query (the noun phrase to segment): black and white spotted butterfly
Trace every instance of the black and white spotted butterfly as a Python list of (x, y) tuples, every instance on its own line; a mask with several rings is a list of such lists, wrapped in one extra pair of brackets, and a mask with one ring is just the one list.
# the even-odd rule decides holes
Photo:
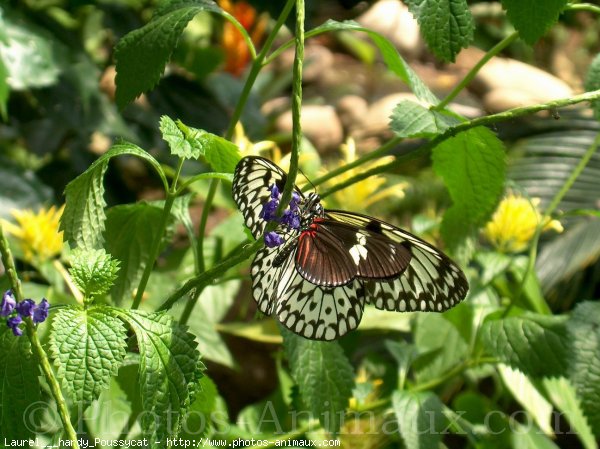
[(292, 199), (281, 218), (274, 216), (286, 179), (286, 173), (265, 158), (250, 156), (241, 159), (236, 168), (232, 187), (233, 197), (244, 217), (245, 223), (255, 238), (261, 237), (269, 221), (278, 221), (277, 230), (265, 235), (265, 246), (257, 253), (251, 266), (252, 292), (260, 310), (267, 315), (274, 315), (285, 327), (306, 338), (320, 340), (333, 340), (356, 328), (361, 320), (365, 304), (372, 304), (379, 309), (391, 311), (425, 311), (442, 312), (454, 306), (464, 298), (468, 290), (468, 283), (461, 269), (442, 252), (412, 234), (377, 219), (351, 212), (323, 209), (318, 195), (314, 192), (305, 197), (296, 186)]

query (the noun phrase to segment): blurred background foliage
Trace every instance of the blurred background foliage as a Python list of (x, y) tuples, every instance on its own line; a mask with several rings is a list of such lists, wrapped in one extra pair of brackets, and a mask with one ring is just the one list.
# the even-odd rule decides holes
[[(155, 1), (3, 0), (0, 9), (0, 217), (16, 223), (12, 211), (62, 205), (65, 185), (86, 169), (118, 139), (125, 139), (146, 149), (165, 166), (174, 165), (166, 144), (160, 137), (157, 125), (162, 114), (178, 118), (188, 125), (222, 135), (241, 91), (249, 60), (247, 49), (230, 25), (217, 16), (201, 12), (187, 27), (162, 79), (154, 89), (120, 111), (115, 104), (113, 48), (122, 36), (150, 20)], [(281, 340), (273, 320), (255, 320), (256, 307), (249, 296), (246, 279), (237, 270), (227, 281), (205, 289), (188, 323), (200, 342), (199, 348), (230, 414), (251, 435), (259, 401), (270, 398), (285, 405), (292, 393), (279, 357), (272, 356)], [(597, 152), (557, 209), (564, 231), (544, 233), (536, 266), (540, 286), (527, 287), (525, 294), (543, 296), (555, 313), (570, 311), (581, 300), (600, 297), (600, 221), (598, 214), (600, 195), (600, 156)], [(462, 306), (451, 311), (447, 320), (434, 315), (366, 314), (359, 331), (350, 334), (341, 341), (358, 373), (355, 396), (365, 401), (387, 396), (398, 380), (393, 354), (380, 337), (411, 333), (422, 355), (414, 376), (420, 383), (435, 378), (461, 359), (468, 347), (451, 321), (474, 323), (473, 310)], [(600, 129), (584, 108), (560, 112), (559, 121), (543, 117), (530, 117), (500, 125), (493, 130), (507, 143), (510, 181), (506, 190), (530, 198), (539, 198), (541, 211), (556, 194)], [(432, 240), (438, 239), (439, 212), (451, 203), (441, 181), (433, 175), (428, 154), (387, 175), (371, 179), (327, 199), (329, 205), (372, 214), (408, 227)], [(273, 126), (277, 117), (264, 111), (267, 102), (290, 93), (291, 73), (285, 65), (262, 71), (244, 113), (234, 141), (245, 153), (262, 153), (284, 166), (290, 135)], [(578, 40), (578, 53), (574, 55), (573, 88), (580, 88), (590, 60), (600, 47), (598, 17), (565, 15), (557, 26), (533, 48), (517, 41), (504, 54), (552, 71), (554, 54), (574, 35)], [(196, 183), (190, 190), (195, 196), (189, 211), (183, 206), (178, 226), (173, 223), (169, 241), (148, 287), (144, 308), (153, 309), (161, 304), (173, 287), (193, 275), (193, 259), (183, 227), (198, 221), (208, 184)], [(468, 270), (477, 314), (511, 296), (524, 270), (524, 256), (498, 252), (483, 238), (473, 243), (474, 262)], [(112, 160), (105, 183), (108, 206), (161, 199), (161, 182), (137, 159), (126, 157)], [(247, 238), (231, 199), (228, 184), (219, 190), (209, 222), (206, 259), (208, 268)], [(57, 303), (67, 301), (67, 292), (48, 260), (26, 258), (28, 248), (14, 245), (29, 292), (40, 291)], [(248, 29), (258, 46), (272, 17), (277, 17), (283, 2), (226, 0), (219, 3)], [(446, 383), (441, 396), (451, 398), (456, 408), (475, 414), (494, 406), (493, 401), (516, 403), (514, 399), (475, 395), (477, 382), (491, 374), (482, 367), (461, 385)], [(325, 153), (306, 140), (301, 165), (309, 180), (348, 162), (364, 151), (351, 142)], [(382, 67), (371, 44), (341, 34), (325, 38), (320, 43), (370, 69), (372, 84), (380, 83)], [(491, 2), (470, 2), (478, 23), (474, 46), (488, 48), (513, 30)], [(372, 2), (348, 0), (307, 1), (307, 27), (317, 26), (329, 18), (352, 19), (367, 10)], [(413, 61), (429, 69), (429, 81), (447, 75), (451, 68), (422, 53)], [(332, 92), (320, 92), (308, 84), (305, 102), (318, 104)], [(183, 176), (191, 176), (206, 169), (200, 161), (185, 165)], [(407, 140), (394, 149), (394, 155), (409, 152), (418, 142)], [(425, 354), (439, 353), (441, 347), (452, 348), (429, 365)], [(368, 447), (383, 447), (392, 442), (374, 436)], [(124, 394), (116, 383), (106, 395), (110, 398)], [(172, 312), (178, 317), (183, 308), (177, 306)], [(563, 435), (565, 445), (575, 439)], [(111, 429), (91, 429), (109, 434)], [(507, 380), (516, 374), (505, 371)], [(489, 383), (500, 383), (496, 376)]]

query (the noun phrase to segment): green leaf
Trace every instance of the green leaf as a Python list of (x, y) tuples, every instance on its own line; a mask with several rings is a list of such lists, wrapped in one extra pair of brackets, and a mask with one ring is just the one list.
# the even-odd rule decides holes
[(71, 267), (69, 271), (74, 282), (83, 293), (87, 297), (95, 295), (101, 295), (107, 292), (115, 282), (119, 268), (119, 261), (114, 259), (103, 249), (97, 250), (77, 250), (73, 251), (71, 259)]
[(513, 397), (531, 416), (540, 429), (548, 436), (553, 436), (553, 427), (551, 422), (553, 409), (551, 404), (546, 400), (527, 376), (518, 370), (509, 367), (503, 364), (499, 364), (498, 369), (501, 377), (505, 386), (511, 393)]
[[(585, 82), (585, 87), (586, 91), (600, 90), (600, 54), (598, 54), (593, 60), (589, 67)], [(596, 119), (600, 120), (600, 101), (597, 100), (592, 102), (594, 113)]]
[(120, 304), (124, 299), (128, 298), (139, 280), (148, 261), (151, 243), (158, 237), (158, 225), (163, 213), (162, 209), (153, 204), (142, 202), (138, 203), (116, 206), (108, 210), (106, 222), (106, 230), (105, 235), (107, 251), (120, 262), (120, 270), (114, 286), (111, 290), (111, 294), (115, 303)]
[(281, 328), (284, 339), (284, 349), (290, 364), (292, 376), (298, 385), (302, 399), (307, 405), (312, 413), (318, 417), (325, 430), (335, 434), (340, 429), (341, 419), (346, 408), (354, 386), (354, 376), (352, 367), (342, 349), (337, 342), (324, 342), (305, 339)]
[(0, 116), (5, 122), (7, 119), (7, 104), (9, 96), (10, 90), (7, 81), (8, 72), (1, 58), (0, 59)]
[(179, 122), (178, 125), (184, 129), (184, 133), (194, 149), (206, 158), (206, 160), (216, 172), (227, 173), (233, 173), (234, 170), (241, 157), (239, 149), (235, 144), (223, 138), (211, 133), (199, 129), (188, 127)]
[(568, 421), (571, 427), (582, 443), (584, 448), (589, 449), (599, 449), (594, 436), (581, 408), (580, 401), (577, 397), (575, 390), (572, 384), (567, 378), (561, 377), (557, 378), (546, 378), (541, 381), (545, 394), (556, 408)]
[(420, 383), (434, 379), (444, 374), (463, 359), (467, 355), (468, 345), (456, 327), (441, 314), (419, 314), (416, 318), (414, 327), (414, 343), (421, 356), (414, 363), (417, 378)]
[(454, 62), (456, 56), (462, 48), (466, 48), (472, 41), (475, 25), (466, 0), (406, 0), (409, 10), (418, 21), (421, 28), (421, 33), (434, 55), (446, 62)]
[[(132, 407), (125, 392), (124, 392), (116, 378), (112, 378), (108, 388), (101, 393), (97, 401), (95, 401), (84, 411), (84, 419), (88, 430), (92, 437), (98, 437), (104, 440), (118, 439), (123, 428), (128, 425), (128, 419), (132, 411)], [(131, 375), (135, 379), (135, 371)]]
[(434, 105), (440, 102), (406, 62), (392, 43), (381, 35), (367, 28), (362, 27), (357, 23), (353, 21), (348, 21), (340, 22), (329, 19), (326, 23), (311, 30), (306, 34), (306, 38), (330, 31), (357, 31), (366, 33), (380, 50), (384, 61), (389, 69), (395, 74), (408, 86), (418, 99), (428, 104)]
[(116, 67), (117, 74), (116, 79), (117, 88), (116, 95), (116, 101), (119, 107), (123, 107), (142, 93), (149, 90), (157, 84), (182, 32), (192, 18), (201, 11), (206, 10), (218, 13), (223, 11), (211, 0), (179, 0), (177, 1), (164, 2), (156, 10), (152, 20), (144, 26), (125, 35), (118, 43), (115, 49)]
[(168, 143), (172, 154), (187, 159), (197, 159), (200, 157), (201, 153), (199, 148), (193, 148), (189, 141), (185, 137), (183, 131), (179, 128), (177, 123), (167, 116), (162, 116), (160, 120), (160, 130), (162, 134), (162, 138)]
[(394, 109), (391, 116), (390, 127), (395, 134), (400, 137), (421, 137), (426, 138), (433, 137), (444, 132), (452, 126), (458, 123), (457, 119), (441, 112), (435, 111), (409, 100), (402, 100)]
[(548, 31), (558, 20), (559, 15), (567, 4), (569, 0), (547, 0), (541, 5), (538, 0), (501, 0), (502, 5), (507, 12), (508, 17), (525, 42), (532, 45)]
[(398, 342), (387, 340), (389, 341), (385, 341), (385, 346), (397, 362), (398, 374), (398, 381), (399, 389), (403, 388), (411, 365), (418, 355), (418, 351), (415, 346), (404, 341)]
[(581, 402), (581, 406), (593, 431), (596, 438), (600, 438), (600, 303), (587, 301), (578, 304), (572, 313), (567, 324), (568, 334), (570, 339), (569, 376)]
[(503, 192), (506, 173), (506, 163), (503, 143), (489, 130), (482, 127), (478, 127), (459, 134), (444, 141), (433, 149), (432, 159), (435, 172), (442, 177), (453, 201), (453, 205), (446, 211), (442, 222), (441, 231), (445, 241), (448, 245), (457, 246), (471, 233), (486, 222), (494, 211)]
[(177, 324), (171, 316), (165, 313), (148, 313), (136, 310), (125, 310), (113, 308), (113, 314), (118, 316), (129, 324), (135, 333), (140, 354), (139, 369), (139, 380), (143, 410), (141, 424), (144, 435), (149, 439), (151, 448), (164, 448), (168, 437), (174, 437), (179, 433), (186, 410), (194, 398), (203, 367), (196, 348), (197, 344), (193, 335)]
[(203, 376), (199, 382), (199, 390), (194, 401), (189, 408), (186, 415), (185, 422), (180, 437), (186, 439), (192, 440), (200, 438), (206, 435), (211, 429), (211, 414), (215, 411), (217, 404), (218, 392), (215, 383), (207, 376)]
[(51, 349), (58, 369), (58, 376), (74, 401), (89, 404), (99, 396), (103, 389), (108, 387), (112, 376), (116, 375), (125, 355), (127, 332), (119, 319), (107, 314), (106, 309), (99, 307), (85, 310), (76, 308), (62, 308), (57, 311), (53, 320), (50, 342)]
[(27, 411), (31, 406), (40, 400), (40, 387), (38, 378), (39, 370), (37, 362), (33, 356), (29, 341), (26, 336), (15, 337), (3, 321), (0, 330), (0, 428), (3, 437), (14, 440), (19, 439), (33, 437), (31, 422), (24, 422), (30, 417)]
[(166, 186), (167, 181), (160, 165), (150, 154), (129, 142), (115, 145), (97, 160), (83, 173), (68, 184), (65, 190), (66, 200), (65, 209), (61, 218), (61, 229), (64, 233), (64, 238), (70, 245), (84, 249), (96, 249), (102, 247), (106, 216), (104, 210), (106, 203), (103, 196), (104, 194), (103, 177), (107, 169), (109, 160), (113, 157), (121, 155), (133, 155), (148, 161), (156, 170)]
[(398, 422), (401, 436), (404, 442), (405, 447), (413, 449), (431, 449), (438, 448), (441, 441), (442, 432), (446, 427), (447, 420), (443, 413), (443, 404), (437, 396), (429, 392), (413, 392), (401, 390), (396, 390), (392, 396), (392, 406)]
[(566, 316), (553, 316), (528, 313), (521, 316), (517, 316), (496, 320), (489, 320), (484, 323), (481, 330), (482, 341), (489, 352), (511, 367), (518, 369), (527, 375), (536, 377), (553, 376), (559, 376), (565, 373), (567, 369), (567, 346), (568, 338), (566, 326)]
[(50, 86), (56, 83), (65, 66), (66, 50), (51, 33), (29, 22), (26, 18), (13, 14), (7, 14), (3, 19), (1, 25), (3, 29), (3, 39), (0, 39), (0, 60), (4, 61), (5, 67), (8, 73), (6, 80), (9, 86), (14, 90), (23, 90)]

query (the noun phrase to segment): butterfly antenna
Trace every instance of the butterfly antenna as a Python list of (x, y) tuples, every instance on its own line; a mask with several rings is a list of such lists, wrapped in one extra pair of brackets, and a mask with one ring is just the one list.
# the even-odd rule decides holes
[(308, 182), (313, 188), (313, 189), (316, 194), (316, 187), (311, 181), (304, 173), (299, 167), (298, 170), (302, 175)]

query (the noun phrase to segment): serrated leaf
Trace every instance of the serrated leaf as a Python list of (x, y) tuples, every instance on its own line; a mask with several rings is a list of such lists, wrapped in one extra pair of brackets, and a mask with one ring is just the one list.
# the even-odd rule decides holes
[(352, 367), (342, 349), (337, 342), (324, 342), (305, 339), (281, 328), (284, 341), (284, 349), (290, 364), (292, 376), (298, 385), (302, 399), (328, 432), (335, 434), (339, 430), (343, 415), (354, 387), (354, 376)]
[(199, 354), (194, 336), (176, 323), (172, 316), (165, 313), (148, 313), (136, 310), (113, 309), (113, 314), (126, 321), (135, 333), (140, 355), (139, 366), (139, 378), (142, 403), (144, 410), (141, 421), (143, 433), (149, 440), (151, 448), (165, 448), (166, 438), (178, 436), (186, 410), (193, 399), (203, 366), (199, 359)]
[(218, 395), (217, 387), (214, 382), (207, 376), (203, 376), (199, 382), (199, 390), (194, 401), (189, 408), (187, 413), (185, 422), (180, 437), (186, 439), (192, 440), (200, 438), (206, 435), (211, 430), (211, 414), (215, 411)]
[(135, 145), (128, 143), (115, 145), (97, 160), (83, 173), (68, 184), (65, 190), (66, 204), (61, 220), (60, 230), (64, 231), (64, 238), (70, 245), (85, 249), (99, 249), (102, 245), (106, 216), (104, 210), (106, 203), (104, 197), (103, 177), (106, 171), (110, 158), (122, 155), (133, 155), (144, 159), (153, 166), (166, 185), (166, 180), (160, 164), (148, 153)]
[(494, 211), (503, 192), (506, 173), (506, 165), (504, 147), (501, 141), (487, 128), (479, 127), (461, 133), (444, 141), (433, 149), (432, 159), (435, 172), (443, 179), (453, 201), (453, 205), (448, 209), (444, 215), (441, 227), (442, 236), (448, 245), (457, 246), (471, 233), (486, 222)]
[(389, 69), (401, 79), (410, 89), (418, 99), (428, 104), (435, 105), (440, 101), (435, 96), (406, 62), (392, 43), (381, 35), (367, 28), (362, 27), (357, 23), (353, 21), (347, 21), (341, 22), (329, 20), (325, 23), (307, 32), (306, 38), (319, 34), (331, 31), (358, 31), (366, 33), (381, 52), (384, 61)]
[(511, 393), (513, 397), (531, 416), (540, 429), (548, 436), (553, 436), (553, 428), (551, 422), (553, 408), (551, 404), (546, 400), (527, 376), (518, 370), (511, 368), (501, 363), (498, 367), (499, 372), (505, 386)]
[(107, 252), (120, 262), (120, 271), (111, 292), (114, 302), (119, 304), (130, 295), (140, 278), (150, 255), (151, 246), (155, 239), (160, 237), (158, 226), (163, 213), (162, 209), (153, 204), (142, 202), (138, 203), (116, 206), (108, 210), (106, 222), (106, 230), (105, 235)]
[(167, 116), (162, 116), (160, 120), (160, 130), (162, 134), (162, 138), (169, 144), (171, 154), (187, 159), (198, 159), (202, 153), (199, 148), (194, 148), (185, 137), (183, 131), (178, 127), (177, 123)]
[(545, 0), (542, 5), (536, 0), (501, 0), (502, 6), (507, 12), (507, 16), (525, 42), (532, 45), (548, 31), (558, 20), (560, 14), (564, 9), (569, 0)]
[[(593, 60), (589, 67), (585, 82), (585, 87), (586, 91), (600, 90), (600, 54), (598, 54)], [(594, 113), (596, 119), (600, 120), (600, 101), (597, 100), (592, 102)]]
[(221, 13), (221, 9), (211, 0), (179, 0), (178, 1), (164, 2), (157, 8), (151, 21), (144, 26), (125, 35), (118, 43), (115, 49), (116, 67), (117, 74), (116, 79), (117, 88), (116, 95), (116, 101), (119, 107), (123, 107), (142, 93), (149, 90), (157, 84), (182, 32), (192, 18), (200, 12), (206, 10)]
[(437, 57), (447, 62), (454, 62), (456, 56), (462, 48), (466, 48), (472, 41), (475, 25), (466, 0), (406, 0), (409, 10), (417, 20), (421, 29), (421, 33), (429, 48)]
[(600, 303), (587, 301), (578, 304), (572, 313), (567, 323), (568, 335), (570, 339), (569, 364), (569, 377), (581, 402), (581, 407), (584, 412), (596, 438), (600, 438)]
[(538, 377), (559, 376), (565, 373), (567, 369), (568, 337), (566, 326), (566, 317), (528, 313), (521, 316), (517, 316), (496, 320), (489, 320), (484, 323), (481, 329), (481, 337), (485, 347), (493, 355), (508, 365), (521, 371), (529, 376)]
[(58, 368), (58, 377), (62, 379), (62, 384), (74, 401), (87, 404), (98, 398), (103, 389), (108, 387), (112, 376), (116, 375), (125, 356), (126, 340), (127, 336), (125, 328), (120, 320), (110, 315), (102, 308), (91, 308), (86, 310), (75, 308), (62, 308), (57, 311), (53, 320), (50, 343), (55, 362)]
[(39, 367), (31, 351), (31, 346), (26, 336), (15, 337), (3, 321), (0, 330), (0, 428), (3, 437), (12, 440), (33, 437), (33, 432), (29, 422), (24, 422), (28, 417), (27, 411), (32, 404), (40, 401)]
[(398, 422), (401, 436), (407, 448), (416, 449), (431, 449), (438, 448), (441, 441), (442, 432), (446, 427), (447, 420), (443, 413), (443, 404), (437, 396), (429, 392), (413, 392), (402, 390), (398, 390), (393, 393), (392, 398), (392, 406)]
[(116, 279), (119, 268), (119, 262), (113, 258), (103, 249), (82, 251), (80, 250), (73, 250), (71, 258), (71, 267), (69, 271), (73, 280), (79, 289), (84, 293), (85, 297), (89, 297), (95, 295), (101, 295), (107, 292), (111, 287)]
[(444, 132), (452, 126), (458, 123), (457, 119), (441, 112), (431, 110), (419, 104), (409, 100), (402, 100), (394, 109), (390, 118), (390, 128), (398, 137), (411, 137), (415, 138), (419, 137), (426, 138), (433, 137)]
[(545, 378), (541, 382), (548, 398), (553, 404), (563, 415), (568, 421), (572, 429), (582, 443), (585, 449), (599, 449), (591, 429), (584, 415), (580, 405), (580, 401), (577, 397), (575, 390), (571, 382), (563, 377), (558, 378)]

